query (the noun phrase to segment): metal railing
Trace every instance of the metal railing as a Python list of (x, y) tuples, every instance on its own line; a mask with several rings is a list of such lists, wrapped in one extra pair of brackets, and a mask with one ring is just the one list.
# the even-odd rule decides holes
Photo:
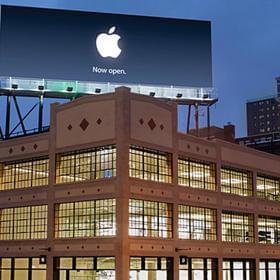
[(198, 100), (209, 101), (217, 99), (216, 89), (212, 88), (184, 87), (171, 86), (149, 85), (106, 83), (95, 82), (73, 81), (62, 80), (42, 79), (25, 78), (5, 77), (0, 77), (0, 90), (25, 91), (39, 92), (65, 93), (67, 97), (67, 93), (75, 93), (79, 95), (102, 94), (110, 92), (114, 92), (116, 87), (125, 86), (131, 88), (131, 92), (151, 96), (162, 99), (168, 99), (180, 101), (187, 100)]

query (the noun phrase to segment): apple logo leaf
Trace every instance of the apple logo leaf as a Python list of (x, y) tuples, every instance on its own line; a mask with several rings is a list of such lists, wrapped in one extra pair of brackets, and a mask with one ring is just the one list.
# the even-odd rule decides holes
[(115, 32), (116, 28), (115, 26), (112, 26), (109, 30), (108, 34), (111, 34)]

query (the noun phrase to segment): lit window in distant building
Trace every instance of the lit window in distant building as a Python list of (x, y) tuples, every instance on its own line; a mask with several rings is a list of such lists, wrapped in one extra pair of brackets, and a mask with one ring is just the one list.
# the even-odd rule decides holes
[(173, 213), (171, 204), (167, 203), (160, 202), (130, 199), (129, 204), (129, 235), (132, 236), (153, 237), (168, 238), (172, 238), (172, 217)]
[(172, 158), (171, 154), (155, 150), (152, 150), (140, 147), (133, 146), (130, 148), (129, 159), (129, 169), (130, 177), (160, 182), (168, 183), (172, 183)]
[(223, 212), (222, 215), (222, 241), (233, 242), (237, 242), (250, 243), (254, 242), (254, 228), (253, 215), (251, 214), (238, 213), (230, 212)]
[(184, 205), (179, 205), (178, 220), (178, 226), (179, 238), (182, 239), (205, 240), (217, 240), (217, 229), (216, 214), (216, 210), (207, 208), (196, 207)]
[(264, 199), (280, 201), (280, 180), (279, 178), (275, 178), (263, 175), (258, 175), (256, 185), (257, 183), (257, 196)]
[(264, 216), (259, 216), (258, 219), (258, 227), (259, 243), (268, 244), (280, 244), (280, 218)]
[(102, 200), (85, 201), (55, 204), (55, 238), (70, 238), (102, 236), (114, 236), (116, 233), (116, 204), (115, 199), (106, 199)]
[(196, 160), (190, 159), (179, 158), (178, 163), (178, 183), (179, 185), (210, 190), (216, 190), (216, 177), (215, 164), (203, 161)]
[(57, 155), (56, 162), (56, 183), (60, 183), (75, 182), (105, 178), (110, 178), (116, 176), (116, 148), (113, 146), (105, 146), (96, 148), (71, 152), (60, 154)]
[(0, 164), (0, 190), (7, 190), (25, 188), (41, 186), (48, 184), (49, 170), (49, 159), (45, 158), (34, 158), (34, 159), (9, 162)]
[(234, 169), (226, 167), (222, 167), (221, 170), (221, 191), (227, 193), (243, 196), (252, 196), (253, 187), (252, 184), (252, 174), (251, 172), (242, 170)]
[(47, 239), (47, 220), (48, 210), (47, 205), (40, 205), (38, 206), (33, 206), (10, 208), (0, 209), (0, 240), (14, 240), (37, 239)]

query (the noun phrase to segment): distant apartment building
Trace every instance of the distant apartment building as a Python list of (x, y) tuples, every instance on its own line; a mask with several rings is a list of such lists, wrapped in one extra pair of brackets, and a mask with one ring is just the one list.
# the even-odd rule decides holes
[[(265, 97), (258, 99), (252, 100), (247, 102), (246, 106), (247, 116), (247, 132), (248, 136), (259, 134), (267, 133), (276, 132), (280, 131), (280, 104), (276, 96), (271, 96), (269, 97)], [(280, 91), (280, 80), (277, 84), (277, 87)]]

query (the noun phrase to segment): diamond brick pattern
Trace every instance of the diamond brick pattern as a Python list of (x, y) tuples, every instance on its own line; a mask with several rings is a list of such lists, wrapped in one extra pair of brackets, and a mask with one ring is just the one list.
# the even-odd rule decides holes
[(144, 124), (144, 120), (141, 118), (139, 121), (139, 122), (142, 126)]
[(13, 153), (13, 149), (11, 147), (9, 150), (10, 155), (11, 154)]
[(102, 121), (99, 117), (98, 120), (96, 122), (99, 126), (102, 122)]
[(68, 128), (69, 131), (73, 129), (71, 128), (73, 128), (71, 124), (69, 124), (67, 128)]
[(38, 145), (36, 144), (33, 145), (34, 150), (36, 150), (38, 147)]
[(151, 118), (148, 123), (148, 127), (149, 126), (151, 130), (154, 130), (156, 126), (156, 124), (152, 118)]
[(83, 131), (84, 131), (88, 128), (89, 124), (89, 123), (85, 118), (81, 121), (80, 126)]
[(25, 152), (25, 147), (23, 145), (21, 148), (22, 153), (24, 150)]
[(161, 124), (160, 127), (161, 130), (165, 129), (164, 128), (163, 124)]

